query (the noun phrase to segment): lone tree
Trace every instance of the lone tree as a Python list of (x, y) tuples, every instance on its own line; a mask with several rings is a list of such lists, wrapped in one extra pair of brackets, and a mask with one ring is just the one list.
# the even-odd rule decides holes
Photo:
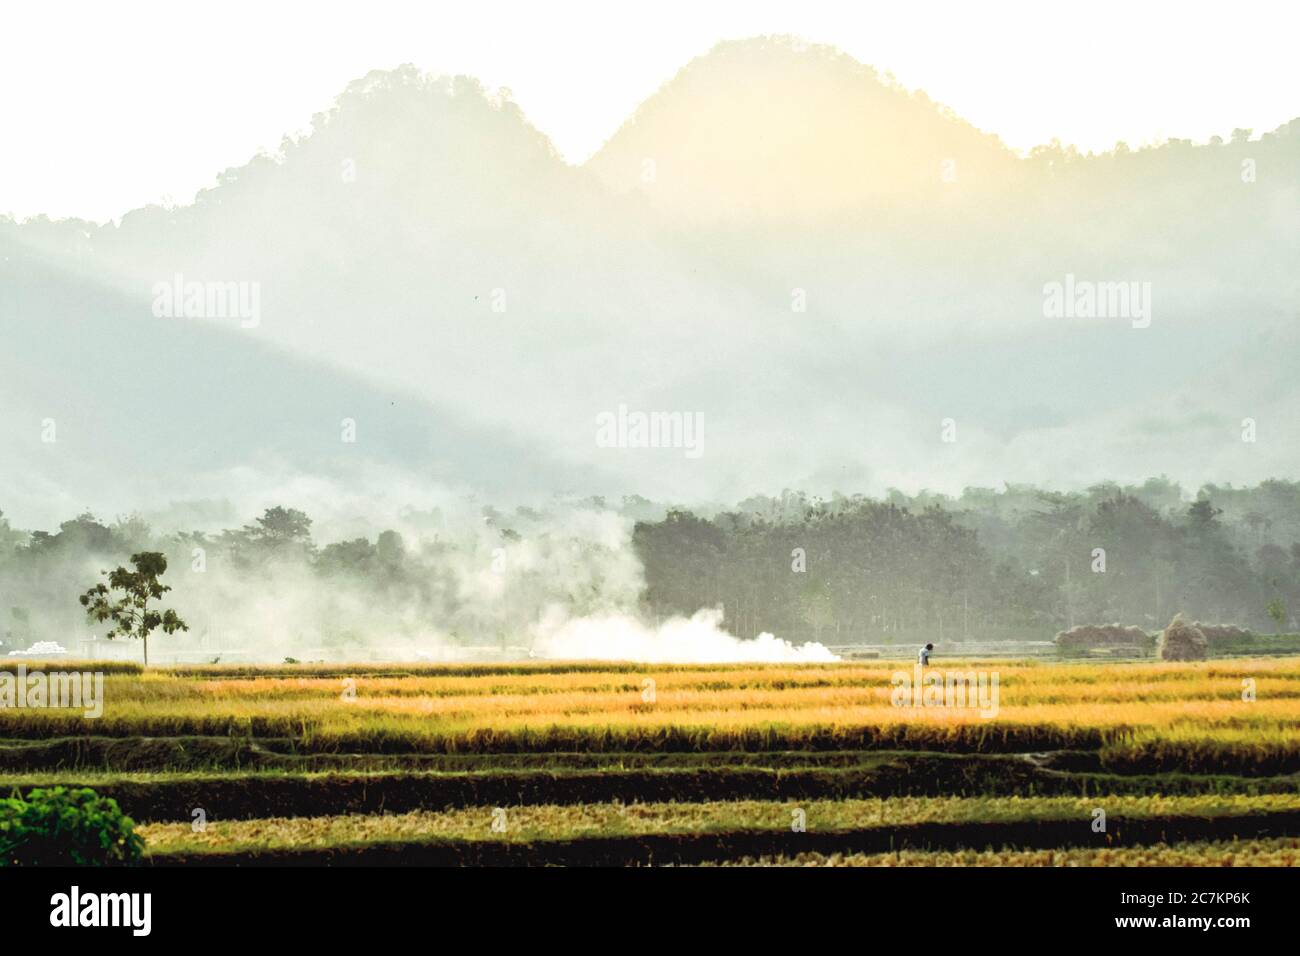
[[(159, 582), (159, 577), (167, 570), (166, 556), (159, 552), (140, 552), (131, 556), (130, 561), (136, 570), (132, 571), (120, 566), (111, 572), (105, 571), (109, 583), (102, 582), (87, 590), (79, 599), (90, 618), (97, 622), (112, 621), (113, 625), (106, 636), (110, 639), (120, 636), (141, 638), (143, 642), (144, 664), (148, 666), (148, 636), (160, 626), (165, 634), (172, 634), (178, 630), (187, 631), (188, 627), (174, 610), (149, 609), (148, 601), (159, 599), (172, 588)], [(122, 596), (113, 601), (113, 592), (122, 591)]]

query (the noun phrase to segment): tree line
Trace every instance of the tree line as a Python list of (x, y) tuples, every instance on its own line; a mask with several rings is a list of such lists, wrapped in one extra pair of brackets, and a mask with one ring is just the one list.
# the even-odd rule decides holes
[(887, 643), (921, 635), (949, 640), (1044, 639), (1078, 624), (1119, 622), (1158, 630), (1178, 611), (1200, 620), (1238, 624), (1264, 633), (1296, 626), (1292, 611), (1300, 605), (1300, 483), (1271, 481), (1249, 490), (1206, 486), (1190, 501), (1175, 483), (1158, 478), (1139, 486), (1103, 485), (1072, 494), (1021, 486), (969, 490), (957, 497), (893, 493), (881, 499), (837, 495), (825, 500), (794, 492), (748, 499), (737, 508), (707, 516), (672, 509), (662, 520), (638, 522), (633, 539), (646, 571), (645, 601), (655, 615), (686, 613), (701, 606), (723, 606), (726, 627), (744, 636), (767, 630), (785, 637), (836, 643)]
[[(163, 555), (173, 603), (199, 642), (214, 634), (235, 644), (266, 641), (268, 631), (326, 653), (364, 655), (376, 640), (400, 637), (426, 647), (431, 634), (445, 642), (527, 646), (528, 628), (557, 606), (572, 616), (635, 609), (652, 620), (721, 606), (726, 629), (745, 638), (767, 631), (786, 639), (840, 644), (940, 640), (1046, 639), (1077, 624), (1121, 623), (1155, 631), (1179, 611), (1195, 620), (1244, 626), (1261, 633), (1295, 629), (1300, 599), (1300, 482), (1270, 481), (1248, 488), (1208, 485), (1192, 494), (1164, 478), (1137, 485), (1101, 485), (1078, 492), (1056, 492), (1023, 485), (968, 489), (957, 497), (928, 493), (816, 497), (793, 491), (691, 510), (638, 497), (569, 501), (552, 509), (473, 507), (469, 519), (453, 529), (434, 512), (396, 529), (321, 544), (306, 512), (287, 506), (270, 507), (248, 525), (224, 530), (158, 532), (134, 514), (106, 523), (88, 512), (63, 522), (56, 531), (19, 531), (0, 513), (0, 652), (26, 647), (33, 640), (87, 633), (86, 610), (75, 599), (105, 571), (143, 553)], [(621, 541), (573, 519), (594, 512), (627, 529)]]

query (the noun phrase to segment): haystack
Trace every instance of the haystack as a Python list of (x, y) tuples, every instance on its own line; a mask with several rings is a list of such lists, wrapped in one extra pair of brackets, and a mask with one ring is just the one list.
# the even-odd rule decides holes
[(1157, 641), (1156, 654), (1160, 659), (1170, 661), (1179, 661), (1202, 660), (1208, 658), (1208, 641), (1204, 634), (1195, 626), (1186, 622), (1180, 612), (1173, 619), (1170, 624), (1162, 633)]
[(1055, 640), (1060, 649), (1079, 650), (1108, 647), (1149, 647), (1149, 640), (1145, 631), (1138, 627), (1116, 623), (1107, 625), (1080, 625), (1057, 634)]
[(1253, 635), (1250, 630), (1237, 625), (1227, 624), (1208, 624), (1196, 621), (1191, 625), (1202, 632), (1211, 646), (1250, 639)]

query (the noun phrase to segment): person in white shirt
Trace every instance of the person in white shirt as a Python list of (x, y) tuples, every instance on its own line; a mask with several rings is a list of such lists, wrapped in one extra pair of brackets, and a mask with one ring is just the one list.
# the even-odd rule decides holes
[(918, 663), (922, 666), (928, 665), (931, 653), (934, 646), (932, 643), (928, 643), (923, 647), (921, 648), (918, 654)]

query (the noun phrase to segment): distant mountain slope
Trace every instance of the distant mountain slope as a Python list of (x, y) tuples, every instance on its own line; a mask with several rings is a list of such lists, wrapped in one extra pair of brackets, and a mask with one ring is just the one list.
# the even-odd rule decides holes
[[(0, 221), (0, 441), (0, 493), (68, 506), (121, 507), (164, 486), (191, 497), (199, 476), (245, 466), (367, 484), (366, 468), (471, 487), (729, 499), (782, 486), (854, 490), (999, 484), (1004, 479), (1073, 484), (1167, 474), (1190, 485), (1295, 473), (1300, 436), (1291, 359), (1300, 312), (1300, 121), (1254, 140), (1084, 156), (1054, 145), (1019, 159), (992, 138), (835, 51), (761, 38), (722, 46), (684, 68), (583, 168), (568, 167), (514, 105), (465, 78), (432, 78), (406, 67), (355, 81), (307, 135), (224, 175), (190, 207), (138, 209), (117, 225)], [(606, 448), (596, 441), (596, 417), (620, 408), (703, 415), (704, 456), (688, 459), (681, 448)], [(150, 311), (153, 287), (181, 281), (258, 284), (260, 322), (158, 318)], [(1067, 280), (1149, 283), (1152, 319), (1051, 317), (1043, 289)], [(38, 442), (44, 417), (60, 422), (56, 447)], [(1243, 446), (1239, 423), (1259, 419), (1260, 443)], [(358, 443), (339, 443), (341, 418), (357, 418)], [(956, 419), (958, 442), (940, 442), (940, 422)]]
[[(52, 519), (82, 509), (158, 502), (199, 492), (232, 494), (231, 476), (242, 470), (269, 483), (307, 475), (356, 486), (389, 475), (443, 489), (472, 488), (504, 494), (525, 494), (539, 481), (555, 487), (577, 487), (584, 473), (558, 465), (539, 445), (479, 425), (469, 426), (453, 413), (405, 392), (291, 354), (216, 320), (153, 317), (148, 298), (123, 294), (10, 242), (0, 233), (0, 325), (4, 330), (3, 372), (0, 376), (0, 480), (6, 511)], [(344, 418), (355, 422), (356, 442), (344, 442)]]

